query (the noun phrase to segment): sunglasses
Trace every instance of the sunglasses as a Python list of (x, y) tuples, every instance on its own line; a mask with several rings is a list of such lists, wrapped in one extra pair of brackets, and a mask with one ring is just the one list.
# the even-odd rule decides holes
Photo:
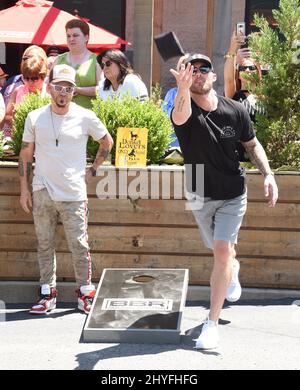
[(23, 75), (23, 80), (26, 81), (30, 81), (35, 82), (39, 80), (41, 78), (39, 76), (33, 77), (24, 77)]
[(110, 67), (112, 65), (112, 61), (109, 60), (105, 62), (101, 62), (100, 65), (101, 69), (104, 69), (105, 65), (106, 67)]
[(248, 69), (250, 71), (256, 71), (257, 69), (255, 65), (250, 65), (244, 66), (240, 65), (238, 68), (239, 71), (246, 71)]
[(74, 92), (74, 87), (72, 86), (63, 86), (52, 84), (51, 85), (54, 89), (57, 92), (61, 93), (65, 93), (70, 94)]
[(193, 76), (194, 76), (198, 73), (204, 74), (208, 74), (211, 70), (212, 69), (208, 66), (202, 66), (200, 67), (194, 67), (193, 70)]

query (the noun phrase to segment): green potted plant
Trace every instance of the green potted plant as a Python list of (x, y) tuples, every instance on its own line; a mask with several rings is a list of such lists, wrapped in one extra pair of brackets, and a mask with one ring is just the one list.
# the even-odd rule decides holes
[[(148, 137), (147, 160), (148, 164), (157, 164), (164, 154), (166, 149), (171, 141), (172, 126), (167, 114), (157, 104), (156, 99), (150, 99), (142, 104), (138, 99), (126, 95), (123, 99), (118, 99), (116, 96), (105, 101), (99, 98), (93, 100), (93, 110), (97, 116), (104, 124), (107, 128), (115, 141), (118, 127), (123, 127), (148, 128)], [(98, 146), (91, 138), (88, 143), (88, 155), (94, 159)], [(115, 160), (115, 145), (111, 153), (113, 164)]]
[(273, 10), (273, 16), (278, 26), (275, 31), (271, 28), (265, 18), (255, 15), (254, 20), (255, 24), (261, 31), (250, 34), (249, 45), (251, 50), (258, 62), (270, 68), (261, 83), (257, 83), (254, 92), (263, 106), (265, 113), (257, 116), (256, 124), (257, 135), (271, 160), (270, 162), (273, 169), (290, 170), (300, 170), (300, 164), (300, 48), (300, 5), (298, 0), (280, 0), (279, 10)]
[(0, 132), (0, 158), (3, 157), (4, 153), (4, 147), (5, 141), (3, 132)]
[(50, 97), (43, 97), (39, 94), (30, 93), (24, 97), (21, 104), (17, 105), (16, 110), (13, 121), (13, 130), (10, 145), (14, 151), (15, 155), (19, 155), (21, 149), (24, 127), (26, 118), (29, 113), (30, 112), (43, 106), (50, 103)]

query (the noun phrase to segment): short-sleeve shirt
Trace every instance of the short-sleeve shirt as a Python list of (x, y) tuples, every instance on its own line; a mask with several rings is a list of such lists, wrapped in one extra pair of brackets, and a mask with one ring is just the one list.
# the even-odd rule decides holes
[(119, 85), (117, 91), (114, 91), (111, 85), (108, 90), (104, 90), (104, 81), (106, 80), (101, 80), (99, 84), (98, 92), (100, 96), (103, 100), (107, 100), (109, 97), (114, 96), (123, 97), (126, 93), (134, 97), (138, 98), (142, 101), (148, 97), (148, 93), (147, 88), (143, 81), (135, 74), (129, 74), (125, 76), (123, 83)]
[[(96, 66), (97, 62), (97, 58), (96, 54), (92, 53), (86, 61), (81, 64), (74, 66), (68, 62), (68, 52), (58, 55), (57, 64), (66, 64), (72, 67), (76, 70), (76, 87), (89, 87), (97, 85), (97, 70)], [(91, 108), (92, 106), (91, 100), (94, 98), (90, 96), (85, 96), (79, 94), (73, 97), (73, 101), (79, 105), (86, 108)]]
[(103, 124), (91, 110), (85, 109), (71, 102), (68, 114), (62, 115), (58, 115), (52, 112), (50, 104), (29, 113), (26, 119), (23, 137), (24, 142), (35, 142), (35, 165), (33, 183), (33, 192), (47, 187), (50, 197), (55, 201), (83, 201), (87, 199), (86, 185), (85, 180), (86, 158), (86, 148), (88, 137), (90, 136), (97, 141), (104, 137), (108, 132), (106, 128)]
[[(249, 115), (244, 107), (239, 103), (219, 95), (217, 109), (209, 113), (204, 111), (191, 99), (192, 113), (187, 122), (179, 126), (173, 123), (174, 127), (183, 155), (185, 164), (191, 164), (194, 168), (196, 164), (204, 164), (204, 196), (217, 200), (231, 199), (243, 194), (245, 190), (245, 176), (244, 169), (240, 166), (237, 148), (237, 141), (247, 142), (254, 138), (255, 135)], [(194, 191), (197, 187), (194, 174), (192, 183), (187, 183), (188, 188)]]
[(5, 105), (4, 100), (2, 95), (0, 93), (0, 122), (2, 121), (5, 115)]

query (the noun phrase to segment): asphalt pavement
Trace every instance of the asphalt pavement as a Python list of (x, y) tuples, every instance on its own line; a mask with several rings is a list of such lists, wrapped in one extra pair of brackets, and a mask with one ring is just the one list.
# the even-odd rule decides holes
[(200, 334), (202, 321), (208, 313), (208, 301), (186, 301), (181, 326), (181, 344), (151, 344), (151, 340), (146, 340), (146, 344), (135, 344), (83, 343), (82, 332), (87, 316), (76, 310), (75, 303), (60, 303), (56, 310), (46, 315), (34, 316), (28, 313), (30, 303), (18, 304), (2, 304), (0, 312), (0, 369), (15, 370), (136, 370), (300, 370), (300, 300), (293, 296), (280, 299), (260, 299), (242, 300), (238, 303), (225, 305), (219, 322), (220, 344), (219, 349), (208, 351), (195, 350), (193, 339)]

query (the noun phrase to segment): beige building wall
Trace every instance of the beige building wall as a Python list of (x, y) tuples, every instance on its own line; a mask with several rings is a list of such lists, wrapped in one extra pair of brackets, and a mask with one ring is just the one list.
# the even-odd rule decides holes
[[(174, 31), (178, 38), (185, 52), (199, 52), (207, 54), (207, 18), (208, 4), (210, 0), (154, 0), (155, 8), (154, 35), (163, 32)], [(177, 62), (178, 58), (174, 58), (164, 62), (158, 54), (154, 43), (154, 69), (153, 75), (154, 81), (158, 78), (163, 90), (163, 95), (170, 87), (175, 86), (175, 82), (169, 70), (171, 67), (175, 67)], [(126, 0), (126, 39), (132, 43), (132, 48), (134, 51), (134, 4), (135, 0)], [(233, 31), (236, 22), (244, 20), (245, 14), (245, 6), (246, 0), (232, 0), (232, 18), (231, 22)]]

